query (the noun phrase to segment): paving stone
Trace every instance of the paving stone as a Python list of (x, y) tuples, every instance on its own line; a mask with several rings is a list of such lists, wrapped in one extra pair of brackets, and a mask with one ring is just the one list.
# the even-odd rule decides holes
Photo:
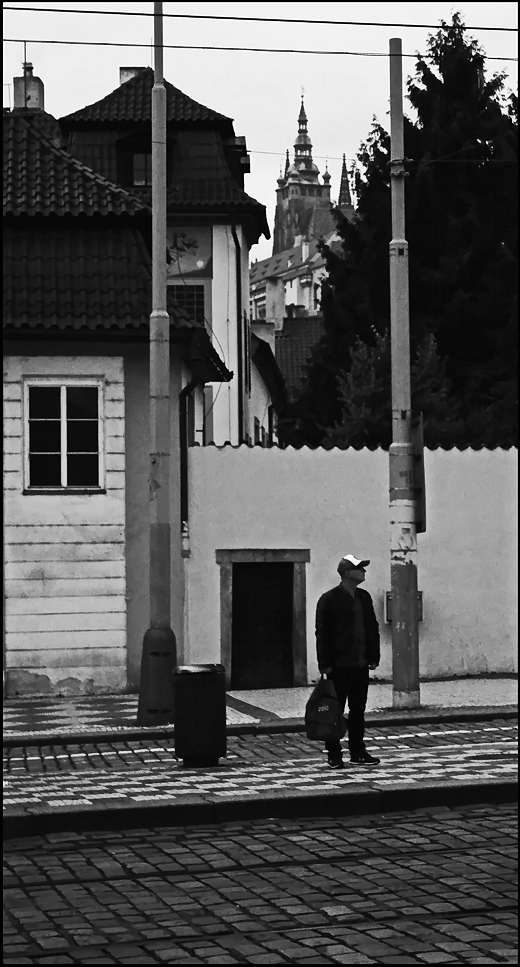
[(414, 958), (409, 957), (405, 955), (394, 955), (390, 956), (384, 956), (378, 957), (377, 963), (392, 964), (417, 964), (418, 960)]
[(439, 951), (426, 951), (428, 952), (418, 953), (417, 956), (418, 961), (426, 963), (446, 963), (446, 953)]
[(361, 953), (353, 952), (335, 955), (333, 959), (334, 963), (349, 964), (361, 964), (374, 963), (377, 962)]

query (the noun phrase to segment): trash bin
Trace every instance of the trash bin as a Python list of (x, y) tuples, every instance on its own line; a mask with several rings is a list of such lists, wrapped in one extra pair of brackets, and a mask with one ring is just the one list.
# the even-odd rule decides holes
[(218, 765), (219, 757), (226, 756), (226, 705), (225, 672), (224, 666), (217, 664), (202, 664), (175, 667), (173, 675), (174, 687), (174, 744), (177, 757), (183, 760), (185, 766), (192, 767)]

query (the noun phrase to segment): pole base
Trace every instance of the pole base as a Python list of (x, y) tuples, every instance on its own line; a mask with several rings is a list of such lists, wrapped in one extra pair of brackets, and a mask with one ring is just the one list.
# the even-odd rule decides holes
[(176, 665), (176, 639), (171, 627), (154, 627), (147, 630), (144, 636), (142, 656), (137, 719), (137, 725), (141, 727), (168, 724), (174, 722), (174, 690), (173, 671)]
[(406, 691), (402, 691), (394, 689), (393, 692), (393, 708), (402, 709), (411, 709), (420, 708), (420, 690)]

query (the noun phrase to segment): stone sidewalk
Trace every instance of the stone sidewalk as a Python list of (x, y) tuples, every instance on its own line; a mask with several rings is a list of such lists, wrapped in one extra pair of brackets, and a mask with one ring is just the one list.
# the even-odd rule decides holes
[[(126, 694), (95, 697), (86, 696), (62, 698), (9, 699), (4, 702), (4, 745), (31, 744), (85, 740), (90, 735), (94, 741), (102, 735), (106, 737), (165, 737), (173, 735), (173, 726), (140, 728), (136, 725), (138, 696)], [(369, 690), (366, 721), (391, 724), (492, 718), (498, 715), (514, 715), (517, 709), (518, 695), (517, 676), (481, 676), (421, 682), (421, 709), (399, 711), (392, 708), (392, 683), (372, 680)], [(284, 689), (261, 689), (249, 691), (231, 691), (226, 694), (228, 734), (239, 734), (303, 730), (303, 718), (306, 703), (313, 686)]]
[(321, 744), (306, 740), (302, 715), (313, 687), (227, 692), (227, 756), (212, 768), (186, 769), (176, 756), (173, 724), (140, 729), (136, 724), (138, 695), (21, 700), (4, 702), (4, 837), (65, 830), (218, 822), (274, 816), (347, 815), (378, 812), (382, 810), (491, 801), (513, 801), (517, 796), (516, 749), (517, 681), (511, 676), (421, 682), (421, 709), (393, 711), (391, 683), (371, 682), (367, 709), (367, 739), (370, 750), (381, 757), (381, 764), (372, 768), (348, 766), (341, 772), (328, 770)]
[(96, 742), (23, 746), (4, 750), (4, 836), (9, 837), (64, 830), (119, 829), (135, 826), (211, 823), (276, 816), (353, 815), (424, 806), (513, 801), (517, 796), (517, 725), (505, 717), (488, 722), (433, 723), (429, 726), (369, 725), (366, 744), (382, 761), (371, 768), (349, 764), (342, 771), (328, 770), (321, 743), (310, 742), (302, 732), (228, 736), (227, 755), (215, 768), (185, 768), (175, 755), (174, 741), (142, 738), (138, 741), (121, 737), (116, 743), (99, 736)]

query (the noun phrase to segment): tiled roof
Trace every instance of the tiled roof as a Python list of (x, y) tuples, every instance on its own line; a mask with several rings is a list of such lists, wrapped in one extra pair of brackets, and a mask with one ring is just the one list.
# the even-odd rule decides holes
[(275, 358), (284, 377), (289, 397), (291, 402), (299, 395), (306, 373), (306, 364), (310, 357), (312, 350), (323, 334), (323, 324), (320, 316), (313, 316), (287, 320), (285, 320), (283, 330), (276, 334), (275, 349)]
[(255, 216), (260, 231), (270, 238), (264, 206), (250, 196), (237, 184), (230, 171), (226, 162), (221, 138), (218, 132), (213, 130), (181, 131), (176, 137), (172, 160), (172, 179), (167, 198), (169, 212), (190, 210), (197, 208), (226, 213), (230, 211), (247, 212)]
[[(148, 325), (151, 308), (151, 259), (140, 232), (130, 223), (106, 225), (107, 220), (92, 224), (55, 220), (50, 224), (24, 218), (11, 221), (4, 229), (3, 249), (4, 255), (4, 327), (57, 328), (62, 329), (137, 328)], [(177, 329), (196, 328), (196, 324), (172, 301), (167, 304), (172, 323)]]
[(13, 112), (3, 115), (4, 148), (3, 215), (58, 215), (133, 214), (146, 210), (146, 206), (139, 200), (83, 165), (59, 147), (41, 131), (46, 130), (50, 133), (49, 125), (44, 129), (26, 118), (25, 114)]
[[(65, 127), (71, 126), (76, 122), (84, 122), (129, 121), (134, 122), (151, 120), (151, 93), (154, 81), (154, 72), (149, 66), (100, 100), (60, 119), (60, 123)], [(179, 122), (211, 122), (231, 127), (231, 119), (208, 108), (189, 97), (165, 80), (167, 96), (167, 120)]]
[(283, 275), (284, 273), (299, 269), (304, 265), (308, 265), (309, 269), (315, 267), (316, 263), (324, 260), (318, 250), (318, 242), (312, 239), (309, 243), (309, 255), (305, 262), (302, 259), (302, 247), (298, 246), (288, 249), (270, 257), (252, 264), (250, 268), (250, 285), (261, 282), (270, 277)]

